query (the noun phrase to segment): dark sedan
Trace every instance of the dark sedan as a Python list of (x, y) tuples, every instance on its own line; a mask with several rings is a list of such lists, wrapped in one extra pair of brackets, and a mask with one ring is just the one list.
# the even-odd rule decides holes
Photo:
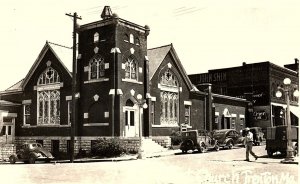
[(218, 142), (220, 147), (225, 148), (232, 149), (233, 146), (240, 144), (244, 144), (244, 137), (237, 132), (236, 130), (232, 129), (223, 129), (219, 130), (215, 130), (213, 133), (213, 138), (217, 140)]
[(49, 162), (54, 158), (50, 152), (45, 149), (44, 149), (42, 145), (38, 143), (25, 143), (18, 149), (16, 154), (11, 155), (9, 158), (10, 163), (14, 164), (17, 161), (22, 161), (26, 163), (34, 164), (36, 160), (42, 160), (48, 162)]

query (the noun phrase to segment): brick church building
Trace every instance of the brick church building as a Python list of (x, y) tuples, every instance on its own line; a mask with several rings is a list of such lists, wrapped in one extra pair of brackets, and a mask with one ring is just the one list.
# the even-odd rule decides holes
[[(102, 20), (82, 25), (78, 29), (79, 40), (77, 55), (76, 115), (75, 134), (75, 152), (81, 148), (90, 149), (92, 141), (100, 137), (117, 137), (134, 140), (141, 136), (148, 137), (159, 142), (169, 141), (170, 134), (174, 131), (180, 131), (182, 127), (193, 129), (214, 129), (225, 128), (216, 124), (214, 115), (235, 118), (239, 129), (244, 128), (247, 109), (247, 100), (219, 95), (204, 91), (200, 91), (192, 84), (183, 67), (172, 44), (150, 49), (147, 48), (147, 40), (150, 30), (148, 26), (141, 26), (123, 19), (112, 13), (109, 7), (105, 7), (101, 15)], [(67, 61), (62, 57), (61, 50), (65, 50), (66, 55), (71, 56), (71, 50), (46, 42), (39, 55), (24, 79), (4, 91), (0, 92), (0, 115), (2, 142), (19, 144), (32, 141), (40, 142), (54, 152), (67, 151), (70, 143), (72, 108), (72, 75), (63, 62), (71, 62), (71, 58)], [(208, 97), (216, 99), (217, 104), (212, 104)], [(232, 108), (230, 117), (228, 108)], [(228, 124), (228, 128), (236, 128)], [(216, 109), (221, 112), (216, 113)]]

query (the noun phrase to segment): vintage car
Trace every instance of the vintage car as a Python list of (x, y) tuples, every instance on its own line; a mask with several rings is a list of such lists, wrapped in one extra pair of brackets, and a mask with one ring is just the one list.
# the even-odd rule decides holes
[[(266, 144), (266, 148), (268, 156), (271, 157), (273, 156), (273, 153), (280, 152), (283, 156), (287, 154), (287, 130), (287, 126), (285, 125), (280, 125), (282, 126), (268, 127), (267, 129)], [(290, 135), (292, 143), (292, 147), (294, 155), (297, 155), (298, 153), (298, 145), (299, 141), (298, 130), (298, 126), (291, 126), (291, 135)]]
[(191, 151), (197, 150), (201, 153), (207, 151), (205, 150), (212, 149), (218, 151), (219, 149), (218, 141), (212, 138), (206, 130), (190, 130), (188, 131), (182, 132), (182, 142), (180, 146), (180, 150), (181, 149), (183, 153), (187, 153), (188, 150), (193, 150)]
[(219, 144), (220, 147), (225, 148), (232, 149), (233, 147), (234, 146), (240, 144), (240, 145), (244, 145), (244, 138), (240, 133), (233, 129), (222, 129), (220, 130), (214, 130), (213, 133), (213, 138), (217, 140)]
[(25, 143), (17, 150), (16, 154), (11, 155), (9, 158), (9, 162), (12, 164), (13, 164), (18, 161), (22, 161), (26, 163), (34, 164), (36, 160), (43, 160), (47, 162), (49, 162), (54, 158), (50, 152), (43, 148), (43, 146), (39, 143)]

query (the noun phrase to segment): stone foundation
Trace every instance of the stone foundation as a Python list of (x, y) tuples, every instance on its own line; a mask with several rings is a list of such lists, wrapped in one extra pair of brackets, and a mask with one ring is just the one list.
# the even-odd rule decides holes
[[(67, 153), (67, 143), (69, 139), (70, 141), (70, 137), (40, 137), (36, 136), (34, 137), (16, 137), (15, 139), (15, 143), (16, 147), (18, 147), (25, 143), (35, 143), (37, 139), (38, 140), (43, 140), (43, 147), (49, 151), (51, 152), (52, 149), (51, 144), (51, 140), (59, 140), (59, 151)], [(96, 140), (100, 137), (75, 137), (74, 152), (75, 156), (76, 155), (78, 154), (80, 149), (84, 150), (87, 154), (91, 152), (92, 142)], [(139, 148), (140, 144), (140, 139), (137, 137), (129, 138), (119, 137), (120, 139), (125, 145), (129, 152), (137, 152)], [(109, 139), (113, 137), (111, 137), (105, 137), (106, 138)], [(103, 137), (100, 138), (104, 138), (104, 137)]]
[(11, 156), (11, 155), (16, 153), (16, 148), (14, 144), (0, 144), (0, 160), (4, 161), (8, 161), (10, 156)]

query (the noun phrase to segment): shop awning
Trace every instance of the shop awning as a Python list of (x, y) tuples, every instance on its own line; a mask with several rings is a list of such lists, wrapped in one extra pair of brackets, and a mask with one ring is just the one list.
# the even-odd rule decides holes
[[(296, 106), (290, 105), (290, 112), (299, 118), (300, 116), (300, 107), (298, 106)], [(278, 106), (280, 106), (284, 108), (285, 110), (287, 107), (288, 106), (284, 104), (274, 103), (272, 101), (271, 105)]]

